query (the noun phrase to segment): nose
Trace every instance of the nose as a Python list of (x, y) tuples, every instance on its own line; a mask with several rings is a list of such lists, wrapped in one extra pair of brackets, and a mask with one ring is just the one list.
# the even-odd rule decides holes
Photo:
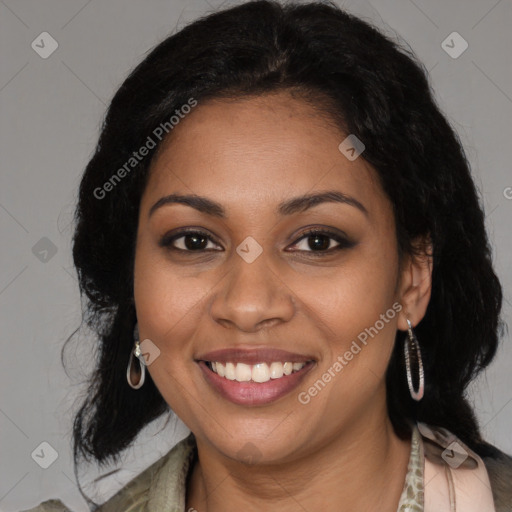
[(237, 255), (232, 256), (234, 260), (227, 275), (223, 279), (211, 304), (211, 314), (214, 320), (223, 326), (229, 328), (235, 328), (244, 332), (256, 332), (262, 329), (290, 321), (295, 312), (295, 303), (293, 293), (283, 281), (275, 270), (270, 267), (264, 252), (254, 262), (248, 263)]

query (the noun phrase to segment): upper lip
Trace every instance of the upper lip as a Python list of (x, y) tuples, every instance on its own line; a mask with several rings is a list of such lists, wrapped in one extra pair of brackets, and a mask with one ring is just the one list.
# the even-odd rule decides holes
[(265, 362), (269, 363), (272, 362), (303, 362), (314, 361), (313, 357), (309, 355), (305, 355), (272, 348), (253, 348), (249, 349), (237, 348), (225, 348), (205, 353), (197, 357), (196, 360), (201, 361), (218, 362), (222, 363), (233, 362), (239, 362), (247, 364), (255, 364)]

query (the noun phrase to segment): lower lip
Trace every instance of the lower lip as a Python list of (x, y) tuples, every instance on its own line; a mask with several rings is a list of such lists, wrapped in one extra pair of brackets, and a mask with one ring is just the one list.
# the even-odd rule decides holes
[(253, 406), (268, 404), (273, 402), (286, 395), (298, 386), (308, 372), (313, 366), (315, 362), (309, 362), (300, 370), (276, 379), (271, 379), (265, 383), (247, 382), (241, 382), (227, 379), (210, 370), (204, 361), (198, 361), (198, 364), (206, 378), (207, 382), (221, 395), (228, 400), (238, 405)]

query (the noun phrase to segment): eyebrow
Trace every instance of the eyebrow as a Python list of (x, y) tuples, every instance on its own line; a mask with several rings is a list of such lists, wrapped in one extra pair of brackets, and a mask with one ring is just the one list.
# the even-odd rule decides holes
[[(330, 190), (316, 193), (307, 194), (287, 200), (279, 205), (277, 209), (277, 213), (283, 216), (305, 211), (320, 204), (331, 202), (347, 204), (358, 209), (368, 217), (369, 215), (368, 211), (363, 204), (356, 199), (352, 197), (335, 190)], [(159, 199), (149, 210), (148, 218), (158, 209), (166, 205), (173, 204), (182, 204), (187, 205), (199, 211), (208, 215), (220, 218), (226, 218), (226, 214), (225, 210), (221, 204), (202, 196), (192, 195), (170, 194)]]

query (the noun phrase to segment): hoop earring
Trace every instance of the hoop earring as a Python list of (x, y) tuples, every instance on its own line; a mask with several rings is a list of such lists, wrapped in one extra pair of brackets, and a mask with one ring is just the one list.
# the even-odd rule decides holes
[[(412, 325), (408, 319), (406, 319), (408, 326), (408, 337), (405, 339), (404, 346), (405, 361), (408, 385), (411, 397), (416, 401), (420, 401), (424, 395), (424, 371), (419, 343), (412, 329)], [(411, 370), (411, 352), (417, 363), (418, 369), (418, 390), (414, 389)]]
[[(141, 352), (138, 331), (138, 324), (136, 324), (134, 330), (134, 336), (135, 340), (134, 347), (130, 354), (130, 358), (128, 363), (126, 375), (128, 384), (134, 389), (140, 389), (144, 383), (145, 379), (145, 365), (142, 361), (142, 357)], [(132, 374), (140, 374), (140, 376), (137, 383), (135, 385), (132, 381)], [(136, 370), (133, 365), (135, 357), (139, 363), (139, 370)]]

